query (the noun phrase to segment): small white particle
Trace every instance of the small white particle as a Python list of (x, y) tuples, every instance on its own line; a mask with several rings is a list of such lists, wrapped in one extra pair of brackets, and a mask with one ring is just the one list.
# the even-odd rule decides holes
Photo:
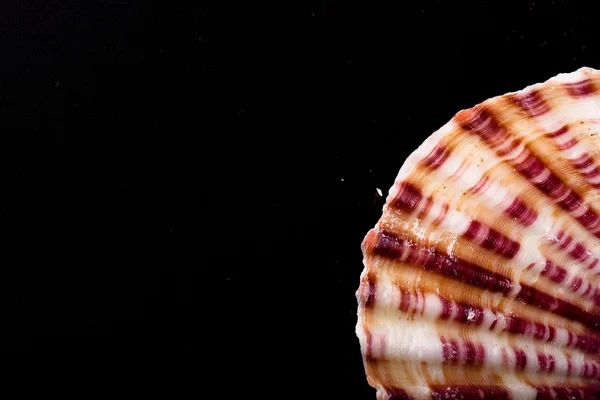
[(376, 190), (379, 196), (381, 197), (382, 196), (382, 192), (381, 189), (377, 188), (376, 189)]
[(471, 309), (468, 314), (467, 319), (469, 321), (473, 320), (475, 316), (475, 314)]
[(341, 178), (341, 181), (344, 182), (344, 180), (345, 179)]

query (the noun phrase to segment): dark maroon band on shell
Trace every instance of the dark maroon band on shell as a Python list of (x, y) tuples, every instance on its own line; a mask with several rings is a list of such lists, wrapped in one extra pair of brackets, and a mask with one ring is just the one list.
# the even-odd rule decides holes
[[(587, 250), (584, 245), (580, 242), (575, 242), (574, 246), (567, 254), (573, 259), (579, 262), (585, 262), (589, 260), (592, 255), (591, 251)], [(573, 236), (566, 235), (564, 231), (560, 231), (557, 236), (555, 240), (558, 246), (561, 250), (565, 249), (574, 242)], [(588, 268), (592, 268), (598, 263), (598, 259), (594, 258), (589, 264)], [(581, 286), (581, 282), (577, 283), (573, 281), (573, 291), (577, 291), (580, 286)]]
[(461, 281), (480, 288), (502, 293), (508, 294), (512, 287), (510, 279), (475, 265), (433, 250), (420, 247), (409, 241), (403, 241), (394, 234), (386, 231), (380, 231), (374, 249), (374, 254), (393, 259), (400, 259), (404, 262), (418, 266), (426, 270), (446, 276), (456, 280)]
[(449, 319), (453, 316), (452, 320), (464, 324), (480, 325), (483, 321), (484, 317), (484, 309), (466, 303), (454, 302), (442, 297), (440, 297), (442, 304), (442, 312), (439, 318), (443, 320)]
[[(479, 136), (485, 141), (492, 141), (500, 136), (506, 137), (508, 136), (501, 125), (496, 119), (491, 112), (484, 107), (477, 106), (470, 110), (466, 110), (456, 115), (461, 119), (464, 119), (460, 123), (463, 129), (476, 133)], [(471, 119), (469, 121), (465, 121), (466, 117)]]
[[(485, 312), (483, 308), (466, 303), (453, 301), (443, 297), (438, 296), (442, 304), (442, 310), (438, 318), (443, 321), (452, 321), (465, 325), (480, 326), (484, 321)], [(556, 327), (528, 320), (518, 317), (504, 315), (504, 331), (517, 335), (522, 335), (533, 338), (538, 341), (553, 342), (556, 336)], [(600, 337), (596, 337), (588, 334), (574, 334), (569, 331), (570, 337), (568, 345), (579, 349), (587, 353), (600, 353)], [(417, 295), (399, 287), (400, 295), (400, 301), (398, 309), (403, 312), (408, 312), (413, 304), (417, 301)], [(489, 327), (490, 332), (497, 327), (498, 315)], [(496, 314), (493, 310), (489, 310), (493, 313)]]
[(538, 386), (535, 387), (537, 394), (536, 400), (596, 400), (600, 399), (600, 384), (594, 383), (589, 385), (583, 386)]
[[(449, 256), (434, 249), (429, 249), (421, 247), (408, 240), (402, 240), (393, 233), (386, 231), (379, 231), (373, 250), (375, 255), (393, 259), (422, 268), (428, 271), (445, 276), (457, 281), (463, 282), (481, 289), (502, 293), (508, 295), (513, 287), (510, 279), (499, 274), (485, 269), (477, 265), (462, 260), (453, 256)], [(563, 317), (581, 322), (588, 327), (596, 330), (600, 329), (600, 315), (590, 313), (566, 301), (544, 293), (532, 287), (523, 284), (516, 296), (517, 300), (536, 307), (547, 310)]]
[(456, 365), (478, 366), (482, 366), (485, 361), (485, 349), (481, 343), (476, 343), (468, 340), (458, 339), (459, 340), (453, 339), (447, 340), (443, 337), (441, 337), (443, 356), (442, 362), (445, 364)]
[(480, 244), (484, 249), (492, 250), (506, 258), (513, 258), (518, 253), (520, 246), (518, 242), (510, 239), (494, 229), (486, 226), (477, 221), (472, 221), (463, 236), (465, 238)]
[(579, 97), (588, 96), (594, 94), (595, 90), (594, 86), (592, 81), (588, 79), (573, 83), (565, 83), (564, 85), (568, 92), (570, 96), (575, 97)]
[(399, 186), (398, 192), (393, 200), (391, 201), (390, 206), (402, 210), (413, 210), (418, 207), (419, 204), (423, 198), (420, 189), (411, 184), (407, 182), (402, 182)]
[(489, 400), (519, 400), (517, 399), (511, 399), (511, 396), (507, 389), (501, 386), (493, 386), (489, 385), (473, 386), (433, 385), (431, 388), (431, 396), (433, 400), (480, 400), (484, 399)]
[(600, 182), (596, 182), (592, 181), (592, 180), (597, 178), (600, 174), (600, 168), (597, 164), (590, 170), (586, 170), (595, 163), (593, 159), (588, 153), (583, 153), (578, 157), (571, 160), (571, 164), (575, 167), (582, 176), (588, 180), (588, 184), (596, 188), (600, 188)]
[(530, 208), (522, 201), (516, 198), (511, 204), (504, 212), (510, 217), (520, 223), (526, 226), (530, 226), (537, 218), (537, 214), (534, 210)]
[(577, 158), (573, 160), (573, 164), (576, 168), (581, 169), (585, 169), (592, 165), (594, 161), (593, 160), (589, 154), (585, 153), (583, 154), (582, 154)]
[[(549, 197), (557, 202), (558, 206), (568, 212), (572, 213), (581, 206), (584, 206), (582, 198), (570, 188), (533, 153), (525, 149), (525, 158), (521, 162), (509, 161), (512, 166), (533, 185)], [(489, 110), (484, 107), (477, 107), (460, 113), (456, 117), (463, 129), (474, 133), (487, 143), (490, 147), (498, 152), (497, 146), (503, 145), (508, 141), (512, 140), (503, 127)], [(573, 216), (581, 225), (588, 229), (599, 222), (600, 218), (596, 211), (588, 206), (586, 211), (580, 215)], [(595, 237), (600, 237), (600, 230), (593, 233)], [(542, 173), (546, 174), (540, 179)]]
[(596, 330), (600, 329), (600, 316), (586, 311), (568, 302), (551, 296), (531, 287), (524, 285), (522, 285), (520, 290), (516, 297), (517, 300), (549, 311), (572, 320), (576, 320), (588, 327)]
[(541, 275), (546, 277), (554, 282), (558, 283), (562, 283), (567, 273), (565, 269), (559, 266), (548, 260), (546, 262), (545, 268), (541, 271)]
[[(463, 385), (431, 385), (431, 396), (433, 400), (518, 400), (517, 398), (513, 399), (510, 392), (504, 386), (484, 385), (479, 386)], [(535, 386), (537, 393), (536, 400), (596, 400), (600, 399), (600, 384), (592, 383), (584, 386), (568, 386), (564, 385), (554, 386)], [(398, 399), (410, 399), (410, 397), (398, 397)]]
[(388, 400), (411, 400), (412, 398), (404, 389), (396, 387), (385, 387), (384, 389), (388, 396)]
[(515, 94), (508, 97), (510, 101), (517, 105), (529, 115), (529, 116), (534, 117), (544, 114), (550, 110), (550, 108), (537, 90), (532, 90), (525, 94)]
[[(507, 237), (498, 231), (485, 225), (478, 221), (472, 221), (469, 226), (463, 237), (468, 240), (474, 241), (484, 248), (495, 252), (506, 258), (513, 258), (518, 252), (520, 248), (519, 243)], [(431, 207), (432, 200), (423, 196), (419, 188), (407, 182), (402, 182), (399, 186), (398, 192), (389, 205), (393, 208), (408, 211), (412, 211), (421, 206), (422, 210), (419, 214), (421, 218), (425, 217)], [(514, 203), (507, 210), (517, 218), (523, 221), (527, 224), (531, 224), (536, 217), (535, 213), (531, 212), (522, 202), (515, 200), (518, 203)]]
[(365, 301), (365, 307), (368, 308), (373, 308), (375, 303), (376, 291), (376, 279), (374, 275), (375, 274), (369, 273), (367, 277), (367, 284), (368, 286), (367, 291), (367, 295)]
[(515, 356), (515, 368), (518, 370), (524, 370), (527, 366), (527, 362), (528, 360), (527, 355), (523, 349), (516, 348), (512, 348)]
[(422, 162), (426, 167), (434, 169), (437, 168), (443, 164), (450, 154), (451, 151), (445, 147), (440, 145), (436, 145), (432, 151), (424, 158)]
[(569, 149), (576, 145), (578, 142), (579, 141), (575, 138), (572, 138), (561, 144), (556, 144), (556, 147), (560, 150), (564, 151)]
[(584, 244), (578, 243), (576, 245), (570, 253), (571, 257), (576, 260), (583, 262), (587, 260), (591, 254), (591, 252), (587, 251), (583, 245)]
[(553, 132), (547, 133), (547, 137), (554, 138), (556, 138), (567, 133), (569, 129), (567, 125), (563, 125), (562, 127), (557, 130)]
[(537, 356), (538, 360), (538, 364), (541, 370), (547, 373), (551, 373), (554, 371), (555, 367), (555, 361), (556, 363), (555, 357), (551, 354), (547, 354), (539, 353), (538, 351)]

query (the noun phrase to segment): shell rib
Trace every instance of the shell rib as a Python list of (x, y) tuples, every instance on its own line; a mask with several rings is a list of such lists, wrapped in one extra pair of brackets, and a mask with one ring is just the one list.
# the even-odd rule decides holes
[(364, 268), (357, 293), (358, 319), (356, 328), (369, 384), (377, 389), (377, 399), (600, 399), (600, 94), (600, 71), (583, 68), (512, 93), (489, 99), (471, 109), (460, 111), (407, 158), (390, 190), (380, 219), (363, 241)]

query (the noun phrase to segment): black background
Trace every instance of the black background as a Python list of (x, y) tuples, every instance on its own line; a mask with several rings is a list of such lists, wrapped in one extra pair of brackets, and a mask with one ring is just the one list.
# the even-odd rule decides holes
[[(277, 383), (285, 397), (300, 393), (309, 398), (374, 398), (374, 391), (367, 384), (354, 331), (357, 305), (355, 295), (362, 267), (361, 241), (380, 216), (384, 200), (376, 194), (379, 187), (385, 196), (406, 157), (427, 137), (460, 110), (495, 96), (586, 66), (600, 67), (600, 43), (593, 11), (586, 2), (547, 1), (507, 2), (459, 1), (367, 2), (326, 0), (307, 2), (297, 7), (285, 7), (264, 0), (242, 8), (223, 4), (208, 8), (209, 28), (202, 45), (209, 56), (209, 118), (218, 137), (225, 139), (217, 169), (231, 162), (237, 167), (219, 178), (225, 211), (243, 219), (226, 224), (221, 237), (229, 248), (218, 269), (225, 295), (225, 342), (234, 357), (243, 354), (246, 378), (231, 369), (236, 379), (245, 379), (254, 392), (263, 393)], [(265, 371), (257, 367), (264, 358), (274, 366)], [(232, 253), (241, 262), (227, 263)]]
[[(385, 196), (405, 158), (429, 135), (459, 111), (491, 97), (585, 66), (600, 67), (600, 45), (595, 14), (587, 2), (547, 1), (502, 2), (464, 1), (369, 2), (325, 0), (284, 3), (263, 0), (240, 2), (65, 1), (3, 1), (0, 41), (0, 148), (3, 215), (1, 225), (0, 307), (5, 322), (0, 345), (3, 352), (57, 349), (85, 354), (130, 351), (173, 352), (199, 364), (210, 360), (217, 377), (230, 384), (224, 392), (226, 397), (256, 392), (267, 395), (280, 386), (287, 397), (298, 392), (316, 398), (375, 398), (367, 384), (355, 335), (357, 289), (362, 265), (360, 242), (379, 217), (384, 200), (376, 194), (379, 187)], [(265, 369), (256, 366), (265, 360), (271, 364)]]
[(202, 171), (195, 164), (194, 149), (201, 133), (205, 101), (200, 88), (199, 25), (201, 6), (192, 12), (135, 1), (42, 1), (7, 1), (0, 4), (0, 171), (2, 216), (0, 231), (2, 258), (0, 269), (0, 351), (53, 351), (62, 355), (75, 354), (95, 361), (100, 355), (153, 354), (164, 352), (190, 358), (198, 348), (197, 316), (194, 310), (193, 278), (201, 263), (194, 251), (198, 241), (198, 216), (203, 196)]

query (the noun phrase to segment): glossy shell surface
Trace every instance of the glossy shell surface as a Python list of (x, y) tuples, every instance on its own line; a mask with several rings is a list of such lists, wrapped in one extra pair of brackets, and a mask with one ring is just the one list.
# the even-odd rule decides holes
[(368, 381), (377, 391), (377, 399), (600, 399), (600, 71), (583, 68), (490, 100), (458, 113), (406, 159), (387, 197), (380, 219), (363, 241), (364, 268), (357, 293), (358, 315), (356, 328)]

